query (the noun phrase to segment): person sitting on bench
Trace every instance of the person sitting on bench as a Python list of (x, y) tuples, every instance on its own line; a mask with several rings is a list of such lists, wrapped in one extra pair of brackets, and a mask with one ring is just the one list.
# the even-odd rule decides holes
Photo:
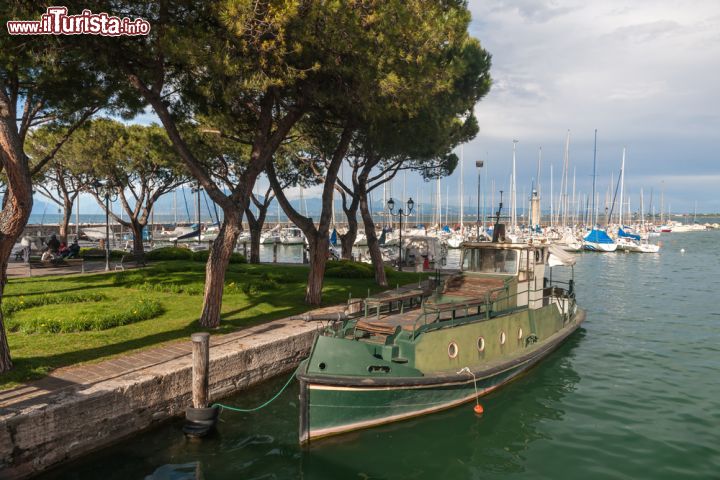
[(51, 253), (55, 254), (57, 253), (60, 246), (60, 243), (55, 234), (52, 234), (50, 238), (47, 243), (48, 248), (50, 249)]
[(43, 262), (51, 262), (55, 258), (53, 254), (51, 252), (49, 248), (42, 253), (41, 260)]
[(58, 249), (58, 254), (59, 258), (66, 258), (70, 253), (70, 251), (67, 244), (63, 241), (62, 241)]
[(79, 258), (80, 248), (80, 247), (76, 238), (68, 248), (68, 254), (66, 258)]

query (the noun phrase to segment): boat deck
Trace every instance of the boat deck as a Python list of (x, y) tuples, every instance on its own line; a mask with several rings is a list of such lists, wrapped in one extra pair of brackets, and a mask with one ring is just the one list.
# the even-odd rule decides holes
[[(382, 342), (386, 337), (395, 333), (398, 327), (410, 332), (425, 324), (481, 314), (484, 305), (497, 299), (505, 290), (504, 278), (469, 276), (454, 276), (447, 281), (442, 293), (427, 297), (426, 292), (416, 289), (368, 298), (365, 302), (365, 316), (357, 320), (352, 335), (356, 338), (362, 337), (374, 341)], [(397, 310), (393, 310), (393, 305), (397, 305)], [(419, 300), (426, 298), (424, 304)]]

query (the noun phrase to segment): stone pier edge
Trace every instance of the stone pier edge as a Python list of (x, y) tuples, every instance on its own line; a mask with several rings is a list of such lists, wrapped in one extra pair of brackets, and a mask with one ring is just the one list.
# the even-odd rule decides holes
[[(174, 359), (89, 384), (78, 384), (0, 409), (0, 479), (25, 478), (110, 445), (183, 413), (191, 403), (192, 355), (184, 354)], [(210, 358), (210, 401), (216, 401), (293, 369), (309, 352), (319, 327), (317, 323), (286, 319), (263, 324), (226, 335), (211, 337)]]

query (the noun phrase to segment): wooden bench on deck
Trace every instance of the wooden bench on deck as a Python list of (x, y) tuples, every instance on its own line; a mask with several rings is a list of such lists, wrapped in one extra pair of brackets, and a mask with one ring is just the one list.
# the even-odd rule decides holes
[(455, 309), (459, 310), (465, 308), (466, 315), (470, 315), (470, 308), (477, 309), (478, 315), (486, 301), (493, 302), (507, 292), (504, 278), (499, 278), (462, 274), (454, 274), (446, 280), (441, 295), (430, 297), (425, 304), (436, 311), (438, 321), (442, 316), (443, 312), (450, 312), (450, 318), (456, 318)]
[(391, 312), (393, 308), (393, 304), (397, 303), (397, 306), (400, 313), (404, 312), (405, 302), (409, 302), (409, 307), (412, 308), (414, 303), (420, 305), (423, 299), (429, 295), (429, 291), (419, 288), (414, 288), (406, 290), (394, 290), (384, 292), (372, 297), (368, 297), (364, 302), (365, 308), (365, 317), (369, 315), (370, 310), (375, 309), (375, 315), (378, 320), (382, 307), (387, 307), (387, 311)]

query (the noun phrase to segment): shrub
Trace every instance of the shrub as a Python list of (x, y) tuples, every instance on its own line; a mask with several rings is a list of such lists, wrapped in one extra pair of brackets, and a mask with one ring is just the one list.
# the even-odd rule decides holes
[[(193, 252), (189, 249), (180, 247), (164, 247), (146, 252), (146, 259), (150, 261), (175, 260), (190, 260), (198, 262), (207, 262), (209, 255), (209, 250), (201, 250)], [(229, 263), (236, 264), (246, 263), (246, 259), (242, 254), (236, 253), (232, 253), (230, 258)]]
[(156, 249), (146, 252), (146, 259), (150, 261), (169, 260), (189, 260), (194, 259), (194, 255), (192, 251), (186, 248), (174, 247), (165, 247)]
[(137, 285), (133, 285), (130, 287), (147, 292), (170, 293), (175, 294), (183, 294), (192, 296), (203, 295), (203, 290), (202, 286), (182, 285), (174, 283), (152, 283), (145, 281), (144, 283)]
[(338, 278), (374, 278), (374, 271), (372, 265), (360, 262), (352, 262), (348, 260), (339, 260), (337, 261), (331, 261), (327, 262), (325, 273), (325, 277)]
[[(207, 262), (210, 252), (209, 250), (201, 250), (193, 252), (192, 260), (198, 262)], [(232, 253), (229, 260), (229, 264), (239, 264), (246, 263), (246, 258), (242, 254), (236, 253)]]
[(67, 293), (62, 295), (56, 294), (52, 295), (46, 294), (35, 296), (26, 297), (22, 296), (17, 299), (10, 299), (5, 301), (2, 306), (2, 311), (4, 316), (9, 317), (14, 313), (25, 309), (54, 304), (70, 304), (88, 302), (98, 302), (106, 299), (106, 296), (98, 293)]
[[(104, 250), (98, 248), (90, 247), (83, 247), (80, 249), (79, 256), (80, 258), (84, 258), (88, 255), (92, 256), (94, 260), (98, 257), (105, 255)], [(118, 260), (128, 253), (124, 251), (120, 250), (110, 250), (110, 259)]]
[(64, 319), (36, 317), (26, 321), (18, 322), (14, 325), (16, 329), (26, 334), (39, 333), (67, 333), (94, 330), (104, 330), (116, 327), (154, 318), (162, 314), (164, 310), (159, 302), (149, 299), (139, 299), (125, 310), (109, 313), (101, 313), (82, 315), (78, 317)]

